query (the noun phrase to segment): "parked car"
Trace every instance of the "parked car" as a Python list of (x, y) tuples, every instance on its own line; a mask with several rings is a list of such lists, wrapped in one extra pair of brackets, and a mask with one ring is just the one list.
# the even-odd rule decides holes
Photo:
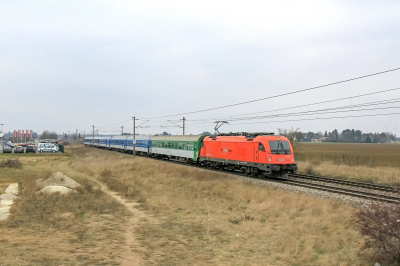
[(15, 151), (13, 152), (18, 153), (24, 153), (24, 147), (22, 146), (16, 146), (15, 149)]
[(1, 144), (0, 145), (4, 146), (3, 147), (3, 153), (11, 153), (12, 149), (9, 145), (3, 143)]
[(58, 152), (58, 148), (53, 144), (47, 143), (39, 143), (38, 145), (37, 152), (41, 152), (39, 153), (46, 152)]
[(36, 149), (34, 145), (28, 145), (26, 149), (26, 153), (32, 152), (33, 153), (37, 152), (36, 151)]

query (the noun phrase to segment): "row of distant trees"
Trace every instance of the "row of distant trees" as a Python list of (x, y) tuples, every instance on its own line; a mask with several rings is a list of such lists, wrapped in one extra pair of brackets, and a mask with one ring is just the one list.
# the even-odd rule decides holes
[[(290, 128), (292, 129), (278, 129), (279, 135), (283, 135), (288, 137), (290, 141), (305, 142), (310, 142), (314, 139), (318, 139), (324, 142), (333, 142), (356, 143), (382, 143), (399, 140), (398, 139), (395, 134), (382, 132), (383, 133), (363, 133), (361, 130), (347, 129), (340, 132), (336, 129), (330, 132), (326, 131), (324, 133), (320, 132), (302, 132), (298, 129)], [(203, 132), (202, 135), (213, 135), (209, 132)]]
[[(333, 142), (356, 143), (382, 143), (399, 140), (394, 134), (382, 132), (383, 133), (363, 133), (361, 130), (347, 129), (340, 132), (336, 129), (330, 132), (326, 131), (324, 133), (320, 131), (318, 132), (302, 132), (298, 129), (290, 128), (292, 129), (278, 129), (280, 135), (284, 135), (288, 137), (291, 141), (304, 142), (310, 142), (314, 139), (318, 139), (324, 142)], [(46, 130), (40, 135), (35, 132), (33, 137), (35, 138), (39, 137), (42, 139), (58, 139), (58, 134), (55, 132)], [(9, 132), (9, 133), (5, 135), (5, 139), (9, 139), (12, 140), (13, 133)], [(206, 131), (201, 133), (201, 135), (212, 135), (212, 133)], [(168, 132), (164, 132), (158, 135), (172, 135)]]
[(305, 133), (298, 131), (297, 137), (297, 141), (301, 141), (305, 142), (310, 141), (314, 138), (314, 139), (318, 138), (325, 142), (335, 142), (358, 143), (383, 143), (397, 140), (395, 134), (382, 132), (383, 133), (363, 133), (361, 130), (347, 129), (340, 132), (336, 129), (330, 132), (325, 131), (325, 133), (319, 132), (316, 133), (312, 132)]

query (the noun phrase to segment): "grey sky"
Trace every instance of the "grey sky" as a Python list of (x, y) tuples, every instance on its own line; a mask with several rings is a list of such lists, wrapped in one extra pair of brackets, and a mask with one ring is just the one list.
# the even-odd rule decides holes
[[(132, 122), (108, 127), (102, 127), (127, 120), (134, 116), (139, 118), (138, 125), (146, 121), (141, 118), (195, 111), (270, 96), (400, 67), (400, 2), (394, 1), (199, 1), (104, 1), (0, 1), (0, 69), (1, 111), (0, 120), (7, 132), (16, 129), (30, 129), (40, 132), (46, 129), (61, 133), (77, 129), (88, 132), (94, 124), (103, 133), (113, 133), (123, 124), (127, 131), (132, 131)], [(228, 116), (276, 109), (400, 87), (400, 70), (391, 73), (307, 92), (246, 105), (186, 116), (188, 125), (187, 134), (194, 134), (214, 129), (211, 124), (191, 124), (193, 120)], [(224, 126), (221, 131), (272, 131), (293, 126), (304, 131), (311, 131), (356, 128), (367, 132), (384, 131), (386, 127), (380, 123), (390, 123), (387, 130), (400, 132), (400, 115), (323, 120), (310, 116), (260, 120), (270, 123)], [(272, 112), (272, 114), (320, 109), (345, 105), (400, 98), (398, 91), (311, 107)], [(138, 129), (138, 133), (158, 133), (164, 130), (174, 134), (182, 132), (180, 128), (160, 128), (169, 119), (179, 123), (180, 116), (149, 121), (145, 124), (152, 127)], [(393, 109), (318, 115), (323, 117), (400, 112), (400, 108)], [(310, 121), (272, 122), (277, 121), (304, 118), (316, 118)], [(377, 107), (400, 106), (400, 102)]]

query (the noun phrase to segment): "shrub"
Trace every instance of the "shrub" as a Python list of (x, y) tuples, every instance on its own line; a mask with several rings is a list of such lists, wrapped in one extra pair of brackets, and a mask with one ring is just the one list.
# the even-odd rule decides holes
[(0, 163), (0, 167), (17, 168), (22, 168), (22, 164), (19, 160), (18, 158), (13, 158), (13, 157), (6, 160), (4, 160)]
[(362, 236), (367, 238), (361, 250), (360, 255), (365, 254), (368, 256), (374, 261), (391, 265), (400, 265), (400, 205), (373, 203), (369, 207), (362, 209), (356, 213), (355, 218), (356, 222), (359, 226), (359, 230)]

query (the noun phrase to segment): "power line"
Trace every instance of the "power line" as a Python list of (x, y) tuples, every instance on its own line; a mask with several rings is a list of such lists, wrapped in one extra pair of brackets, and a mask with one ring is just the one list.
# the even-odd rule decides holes
[(123, 123), (125, 123), (132, 120), (133, 119), (131, 119), (121, 122), (109, 125), (102, 126), (96, 127), (96, 128), (100, 129), (105, 127), (109, 127), (122, 124)]
[[(351, 116), (337, 117), (333, 117), (317, 118), (317, 120), (326, 120), (330, 119), (349, 118), (364, 117), (383, 116), (392, 115), (396, 115), (400, 114), (400, 113), (388, 113), (386, 114), (377, 114), (365, 115)], [(244, 123), (231, 124), (231, 125), (248, 124), (257, 124), (262, 123), (281, 122), (288, 122), (303, 121), (312, 120), (316, 120), (316, 118), (311, 118), (307, 119), (291, 120), (278, 121), (262, 122)]]
[(202, 112), (220, 109), (236, 106), (251, 103), (265, 100), (280, 97), (299, 93), (329, 86), (343, 83), (360, 79), (373, 76), (382, 74), (394, 71), (400, 70), (400, 68), (396, 68), (394, 69), (388, 70), (371, 74), (366, 75), (341, 81), (331, 83), (314, 87), (309, 88), (295, 91), (287, 93), (281, 94), (276, 95), (263, 98), (247, 101), (239, 103), (233, 104), (217, 107), (206, 109), (195, 111), (170, 115), (155, 117), (146, 118), (144, 119), (149, 119), (160, 118), (176, 116), (180, 115), (184, 115)]
[[(274, 114), (261, 116), (245, 117), (241, 117), (233, 119), (227, 119), (227, 121), (235, 121), (248, 120), (261, 119), (278, 117), (287, 116), (299, 116), (311, 113), (311, 114), (315, 113), (316, 114), (321, 114), (320, 112), (326, 111), (330, 111), (343, 109), (356, 108), (370, 106), (378, 105), (395, 103), (400, 102), (399, 98), (395, 98), (397, 99), (390, 100), (378, 101), (374, 102), (364, 103), (356, 105), (345, 106), (315, 110), (314, 110), (292, 113)], [(199, 122), (189, 123), (189, 125), (199, 124), (210, 123), (214, 123), (214, 121), (210, 119), (208, 123), (207, 121)], [(383, 109), (381, 108), (378, 108), (374, 109), (361, 109), (364, 110), (370, 110)], [(358, 110), (348, 110), (351, 111), (360, 111)]]
[[(344, 118), (348, 118), (367, 117), (380, 116), (395, 115), (399, 115), (400, 113), (388, 113), (386, 114), (380, 114), (362, 115), (354, 116), (334, 117), (316, 118), (312, 118), (296, 119), (286, 120), (262, 122), (257, 122), (243, 123), (227, 124), (227, 126), (231, 126), (247, 124), (263, 124), (279, 122), (296, 122), (300, 121), (319, 120), (337, 119)], [(201, 126), (188, 126), (188, 128), (191, 127), (189, 128), (203, 127)]]
[(232, 117), (238, 118), (238, 117), (246, 115), (257, 114), (268, 112), (271, 112), (285, 110), (303, 107), (305, 107), (322, 104), (325, 103), (329, 103), (344, 100), (355, 98), (363, 97), (386, 92), (397, 90), (399, 90), (400, 88), (393, 88), (395, 89), (391, 89), (380, 91), (364, 94), (348, 97), (325, 101), (307, 104), (289, 107), (280, 108), (280, 109), (262, 111), (260, 112), (255, 112), (243, 114), (227, 116), (226, 117), (210, 118), (194, 120), (189, 120), (192, 121), (208, 121), (212, 120), (212, 121), (224, 119), (227, 120)]

